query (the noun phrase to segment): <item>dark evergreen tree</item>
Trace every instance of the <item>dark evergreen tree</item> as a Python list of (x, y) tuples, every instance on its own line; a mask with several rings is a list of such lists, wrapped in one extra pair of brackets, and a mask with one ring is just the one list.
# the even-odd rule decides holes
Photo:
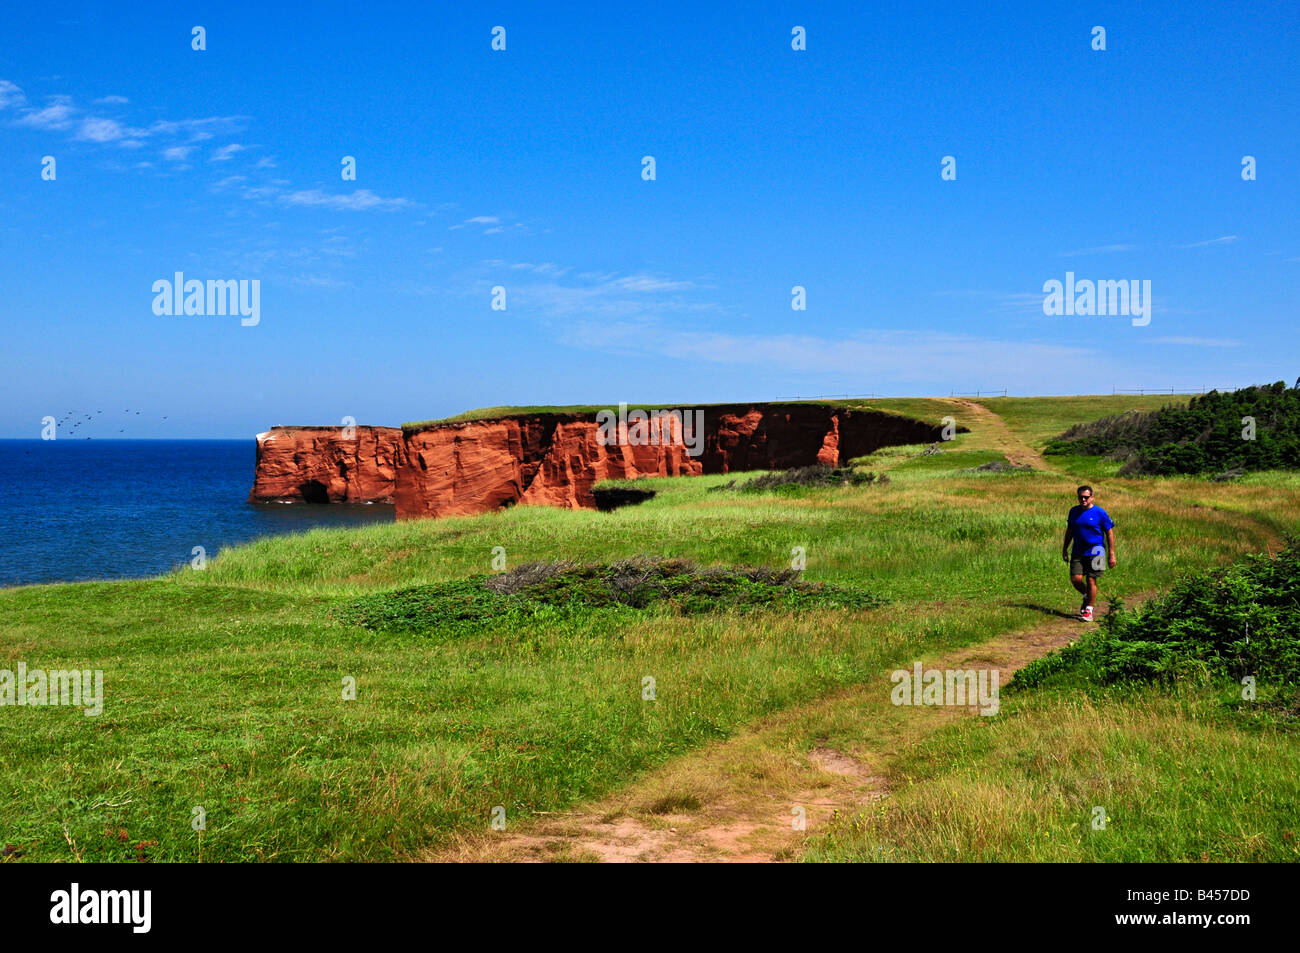
[(1233, 470), (1300, 469), (1300, 378), (1293, 389), (1281, 382), (1224, 393), (1214, 391), (1192, 398), (1188, 404), (1169, 406), (1147, 413), (1128, 412), (1071, 428), (1048, 443), (1045, 452), (1100, 455), (1125, 461), (1120, 474), (1203, 474)]

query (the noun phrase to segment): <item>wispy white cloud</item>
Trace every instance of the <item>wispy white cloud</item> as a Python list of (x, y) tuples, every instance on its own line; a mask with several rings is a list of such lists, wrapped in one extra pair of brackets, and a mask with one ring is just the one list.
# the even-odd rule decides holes
[(498, 280), (497, 273), (504, 271), (523, 273), (527, 278), (505, 280), (515, 303), (549, 317), (598, 316), (609, 318), (637, 318), (672, 313), (699, 314), (726, 310), (719, 303), (699, 296), (687, 297), (680, 292), (700, 289), (698, 283), (644, 273), (621, 275), (616, 273), (586, 272), (574, 277), (567, 277), (572, 269), (551, 263), (511, 263), (498, 259), (485, 261), (493, 284)]
[(8, 80), (0, 80), (0, 109), (5, 109), (14, 106), (21, 106), (27, 101), (20, 87)]
[(41, 129), (60, 130), (71, 128), (74, 124), (75, 109), (68, 102), (61, 99), (42, 109), (29, 109), (15, 121), (17, 125)]
[[(1045, 293), (1041, 291), (1007, 292), (988, 290), (935, 291), (934, 296), (971, 299), (984, 313), (1044, 317), (1043, 308)], [(1153, 295), (1152, 305), (1154, 312), (1166, 316), (1195, 314), (1199, 312), (1185, 309), (1174, 309), (1168, 305), (1167, 299)], [(1064, 279), (1064, 273), (1045, 275), (1043, 281), (1053, 279), (1060, 281)], [(1098, 279), (1098, 275), (1084, 275), (1090, 280)]]
[(215, 150), (212, 154), (209, 161), (214, 162), (221, 162), (228, 161), (239, 152), (246, 151), (248, 147), (238, 143), (230, 143)]
[(493, 226), (485, 229), (484, 234), (497, 233), (501, 231), (500, 225), (501, 221), (500, 217), (496, 216), (481, 216), (472, 217), (454, 225), (449, 226), (449, 230), (456, 230), (464, 228), (470, 225)]
[(101, 143), (113, 142), (140, 144), (140, 137), (149, 135), (146, 130), (124, 126), (116, 120), (104, 118), (88, 117), (79, 121), (75, 138), (79, 140)]
[(148, 135), (171, 136), (187, 136), (189, 142), (197, 142), (209, 140), (218, 134), (228, 134), (241, 128), (249, 117), (239, 115), (179, 120), (161, 120), (153, 122), (147, 129)]
[(249, 200), (268, 200), (273, 199), (283, 194), (284, 189), (283, 187), (284, 183), (272, 183), (267, 185), (257, 186), (252, 186), (244, 188), (241, 193), (242, 197)]
[(928, 383), (940, 378), (960, 385), (971, 379), (973, 369), (985, 374), (989, 368), (1032, 369), (1032, 380), (1047, 382), (1078, 367), (1078, 362), (1095, 356), (1097, 352), (1081, 347), (997, 339), (929, 331), (883, 330), (839, 338), (792, 334), (763, 335), (666, 328), (652, 322), (579, 323), (567, 327), (568, 342), (583, 348), (658, 354), (676, 360), (713, 364), (748, 365), (779, 375), (791, 372), (843, 373), (866, 379), (887, 377), (894, 381)]
[(612, 290), (640, 293), (648, 293), (685, 290), (695, 287), (694, 283), (687, 281), (679, 281), (666, 279), (654, 276), (641, 274), (615, 278), (607, 283), (607, 287)]
[[(22, 89), (11, 81), (0, 79), (0, 111), (0, 121), (43, 130), (57, 130), (77, 141), (134, 150), (150, 143), (156, 146), (168, 173), (190, 170), (188, 162), (202, 143), (239, 132), (249, 117), (239, 116), (214, 116), (199, 118), (155, 120), (138, 127), (129, 124), (129, 120), (100, 114), (106, 110), (80, 109), (68, 95), (49, 96), (41, 108), (33, 107)], [(231, 191), (250, 201), (273, 202), (286, 206), (323, 208), (347, 211), (390, 210), (417, 206), (414, 202), (402, 197), (385, 197), (367, 189), (334, 195), (321, 189), (294, 189), (286, 179), (251, 181), (245, 175), (227, 175), (210, 186), (215, 193)], [(258, 147), (239, 142), (216, 142), (207, 159), (217, 166)], [(130, 101), (121, 96), (105, 96), (93, 102), (120, 114)], [(497, 216), (477, 216), (469, 223), (486, 227), (501, 222)], [(252, 165), (257, 170), (275, 169), (276, 161), (268, 155)], [(152, 162), (138, 162), (133, 165), (110, 164), (110, 168), (154, 169)], [(311, 285), (320, 286), (320, 282), (312, 278)]]
[(549, 262), (536, 264), (527, 262), (517, 262), (513, 263), (500, 259), (491, 259), (484, 262), (488, 267), (500, 269), (502, 268), (514, 271), (522, 271), (538, 275), (552, 275), (557, 277), (562, 276), (569, 272), (570, 268), (564, 268)]
[(1152, 339), (1156, 343), (1162, 343), (1178, 345), (1204, 347), (1237, 347), (1242, 345), (1241, 341), (1229, 339), (1177, 336), (1166, 336)]
[(403, 198), (384, 198), (369, 190), (362, 189), (347, 193), (330, 194), (317, 189), (291, 192), (280, 196), (280, 201), (288, 205), (320, 207), (342, 210), (357, 211), (377, 209), (382, 210), (392, 210), (409, 206), (410, 200)]
[[(78, 107), (69, 95), (48, 96), (45, 107), (38, 108), (28, 105), (28, 100), (20, 87), (8, 80), (0, 80), (0, 109), (18, 112), (11, 120), (14, 125), (50, 131), (66, 132), (76, 141), (100, 144), (113, 144), (127, 149), (141, 148), (149, 139), (164, 139), (188, 136), (191, 142), (211, 138), (216, 134), (236, 131), (246, 117), (232, 116), (177, 120), (159, 120), (143, 127), (133, 126), (117, 118), (99, 115)], [(123, 106), (130, 103), (126, 97), (111, 95), (93, 101), (97, 105)], [(137, 163), (135, 167), (149, 167)]]
[(265, 281), (270, 281), (304, 290), (355, 287), (348, 274), (345, 260), (354, 256), (357, 251), (351, 247), (352, 237), (345, 235), (323, 235), (320, 241), (310, 239), (297, 243), (290, 240), (269, 242), (263, 236), (256, 247), (227, 249), (224, 266), (230, 273), (257, 275)]
[(314, 274), (306, 274), (289, 277), (289, 281), (293, 286), (308, 288), (321, 288), (334, 289), (352, 287), (352, 283), (333, 276)]
[(1226, 235), (1221, 237), (1178, 246), (1185, 249), (1236, 243), (1240, 238), (1235, 235)]

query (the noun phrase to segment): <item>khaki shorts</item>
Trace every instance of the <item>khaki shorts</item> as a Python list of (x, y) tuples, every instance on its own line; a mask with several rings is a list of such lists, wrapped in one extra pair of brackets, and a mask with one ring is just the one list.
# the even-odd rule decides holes
[(1072, 555), (1070, 563), (1070, 576), (1086, 576), (1096, 578), (1104, 573), (1107, 559), (1107, 555), (1104, 553), (1097, 556), (1079, 555)]

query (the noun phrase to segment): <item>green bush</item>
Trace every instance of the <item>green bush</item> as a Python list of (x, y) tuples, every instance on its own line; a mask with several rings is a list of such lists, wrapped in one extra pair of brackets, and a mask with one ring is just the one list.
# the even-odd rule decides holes
[[(1215, 391), (1194, 398), (1186, 405), (1168, 406), (1149, 413), (1128, 412), (1071, 428), (1047, 443), (1044, 453), (1054, 454), (1104, 455), (1110, 459), (1126, 461), (1119, 473), (1161, 475), (1214, 473), (1233, 468), (1252, 470), (1300, 468), (1300, 390), (1280, 382), (1223, 393)], [(1245, 417), (1255, 418), (1254, 440), (1243, 438)]]
[(869, 609), (881, 605), (883, 600), (862, 590), (802, 581), (799, 571), (752, 567), (701, 567), (686, 559), (658, 559), (642, 557), (610, 564), (530, 563), (505, 573), (441, 584), (412, 587), (364, 596), (334, 610), (340, 621), (382, 631), (432, 632), (443, 635), (469, 634), (493, 625), (514, 625), (534, 619), (554, 620), (563, 615), (598, 610), (646, 610), (659, 605), (683, 615), (730, 609), (749, 610), (771, 608), (791, 610), (811, 608)]
[(882, 473), (878, 474), (873, 471), (860, 471), (853, 467), (833, 467), (823, 464), (814, 464), (809, 466), (769, 472), (738, 485), (735, 480), (712, 488), (713, 491), (738, 490), (742, 492), (796, 492), (802, 488), (813, 487), (883, 485), (890, 483), (888, 476)]
[(1164, 595), (1132, 611), (1115, 602), (1098, 628), (1070, 646), (1029, 664), (1015, 675), (1013, 684), (1018, 690), (1059, 681), (1111, 684), (1128, 681), (1167, 682), (1184, 679), (1237, 681), (1251, 675), (1261, 685), (1300, 687), (1300, 541), (1294, 536), (1277, 556), (1256, 555), (1225, 570), (1193, 574), (1183, 579)]

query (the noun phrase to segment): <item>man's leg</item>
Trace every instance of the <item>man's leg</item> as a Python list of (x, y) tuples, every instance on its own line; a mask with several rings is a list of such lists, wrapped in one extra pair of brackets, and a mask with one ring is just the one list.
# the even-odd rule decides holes
[(1080, 607), (1080, 613), (1082, 613), (1085, 607), (1089, 604), (1088, 599), (1088, 584), (1083, 575), (1077, 575), (1071, 574), (1071, 583), (1084, 597)]
[(1087, 576), (1087, 596), (1088, 598), (1087, 605), (1096, 607), (1097, 587), (1097, 576)]

